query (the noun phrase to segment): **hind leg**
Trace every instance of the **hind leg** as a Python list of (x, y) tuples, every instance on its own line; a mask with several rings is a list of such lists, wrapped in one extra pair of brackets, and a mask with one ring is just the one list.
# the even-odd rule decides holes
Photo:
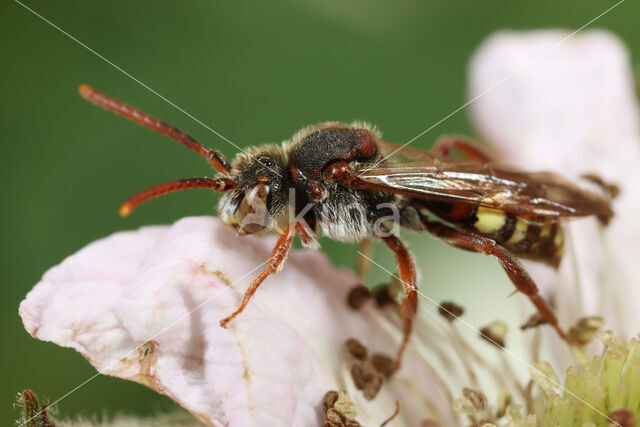
[(361, 284), (366, 286), (367, 278), (371, 264), (370, 259), (372, 254), (373, 248), (373, 240), (366, 238), (368, 239), (363, 239), (360, 243), (360, 247), (357, 256), (356, 267), (356, 271), (357, 275), (360, 280)]
[(507, 250), (492, 240), (475, 234), (456, 229), (442, 223), (424, 218), (423, 222), (427, 231), (454, 247), (473, 252), (495, 256), (516, 288), (527, 296), (537, 309), (543, 320), (553, 327), (561, 338), (570, 344), (578, 343), (572, 338), (560, 327), (557, 317), (548, 304), (541, 296), (535, 283), (516, 257)]

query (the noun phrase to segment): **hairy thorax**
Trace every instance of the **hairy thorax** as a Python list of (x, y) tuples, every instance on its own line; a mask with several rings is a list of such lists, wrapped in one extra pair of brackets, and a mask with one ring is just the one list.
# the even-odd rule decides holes
[(374, 129), (365, 127), (357, 123), (350, 127), (342, 125), (333, 127), (325, 124), (321, 127), (310, 127), (299, 132), (285, 148), (288, 155), (290, 172), (297, 191), (304, 193), (296, 196), (296, 214), (300, 214), (306, 208), (309, 212), (304, 214), (328, 237), (334, 240), (345, 242), (354, 242), (372, 236), (374, 231), (375, 217), (371, 210), (378, 204), (387, 201), (389, 196), (377, 192), (350, 189), (322, 179), (322, 171), (334, 161), (366, 162), (379, 157), (376, 141), (378, 137)]

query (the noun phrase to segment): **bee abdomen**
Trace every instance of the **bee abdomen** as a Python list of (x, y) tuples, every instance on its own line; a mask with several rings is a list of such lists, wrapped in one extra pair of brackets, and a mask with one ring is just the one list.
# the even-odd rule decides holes
[(506, 232), (501, 236), (497, 236), (496, 241), (500, 244), (521, 257), (540, 260), (554, 266), (558, 265), (563, 254), (564, 246), (564, 239), (563, 228), (556, 220), (548, 219), (541, 219), (513, 216), (513, 220), (514, 224), (512, 232), (507, 236)]
[(491, 239), (520, 257), (535, 259), (544, 262), (553, 266), (557, 266), (562, 256), (564, 247), (564, 238), (562, 226), (556, 220), (547, 218), (538, 218), (507, 213), (499, 209), (482, 206), (436, 202), (425, 204), (430, 211), (443, 219), (470, 231)]
[(526, 258), (536, 259), (557, 267), (562, 256), (564, 247), (564, 236), (562, 227), (556, 220), (545, 218), (539, 219), (508, 214), (498, 209), (478, 207), (473, 225), (475, 231), (482, 235), (490, 238), (519, 256)]
[(477, 233), (490, 238), (501, 244), (509, 240), (515, 231), (519, 220), (516, 216), (503, 212), (502, 210), (480, 206), (478, 206), (475, 213), (474, 218), (473, 227)]

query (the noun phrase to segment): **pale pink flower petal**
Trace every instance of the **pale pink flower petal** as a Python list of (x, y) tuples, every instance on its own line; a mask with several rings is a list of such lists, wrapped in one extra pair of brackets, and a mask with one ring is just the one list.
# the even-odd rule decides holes
[[(294, 250), (283, 271), (265, 281), (243, 313), (225, 330), (218, 322), (236, 308), (247, 285), (264, 267), (276, 238), (240, 237), (214, 217), (184, 218), (171, 226), (155, 226), (116, 234), (93, 243), (48, 271), (19, 307), (26, 328), (34, 337), (78, 350), (102, 373), (140, 382), (172, 398), (209, 425), (307, 426), (321, 424), (321, 398), (329, 389), (348, 389), (358, 408), (358, 420), (365, 425), (375, 425), (393, 413), (396, 398), (404, 401), (398, 423), (412, 424), (431, 415), (447, 425), (454, 423), (450, 398), (445, 387), (413, 347), (406, 354), (404, 368), (384, 387), (374, 401), (365, 401), (347, 373), (344, 341), (353, 336), (368, 346), (371, 352), (395, 353), (400, 337), (398, 326), (370, 304), (357, 312), (346, 307), (346, 294), (357, 281), (353, 274), (333, 268), (322, 254), (308, 250)], [(432, 411), (424, 405), (431, 401)]]
[[(565, 326), (584, 315), (603, 315), (609, 327), (626, 338), (640, 333), (640, 285), (637, 279), (636, 265), (640, 256), (640, 185), (640, 137), (637, 106), (629, 54), (619, 39), (605, 31), (585, 31), (568, 38), (569, 31), (557, 31), (500, 32), (484, 42), (473, 58), (470, 69), (470, 99), (482, 95), (469, 106), (473, 122), (482, 139), (499, 148), (506, 162), (530, 170), (553, 170), (575, 180), (582, 174), (595, 172), (607, 181), (619, 185), (622, 194), (614, 202), (615, 218), (603, 233), (595, 220), (587, 219), (574, 222), (569, 227), (570, 248), (560, 270), (560, 276), (531, 265), (540, 286), (555, 293), (557, 310)], [(480, 95), (496, 83), (495, 87)]]

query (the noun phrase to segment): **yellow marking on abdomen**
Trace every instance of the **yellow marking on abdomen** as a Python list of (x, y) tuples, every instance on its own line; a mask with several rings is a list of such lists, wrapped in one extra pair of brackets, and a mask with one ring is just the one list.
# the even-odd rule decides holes
[(550, 222), (545, 223), (545, 224), (541, 230), (539, 238), (545, 238), (549, 236), (551, 232), (552, 227), (552, 223)]
[(517, 219), (515, 227), (513, 232), (511, 236), (508, 240), (507, 243), (511, 244), (515, 244), (520, 242), (525, 239), (528, 229), (528, 224), (525, 220)]
[(479, 232), (487, 234), (495, 233), (505, 225), (506, 220), (506, 216), (504, 212), (500, 210), (480, 206), (477, 210), (476, 214), (477, 220), (474, 224), (474, 226)]
[(556, 248), (555, 252), (556, 256), (561, 256), (564, 252), (564, 233), (563, 228), (559, 225), (555, 234), (554, 239), (553, 241)]
[(547, 240), (551, 233), (552, 226), (552, 222), (545, 222), (545, 223), (542, 227), (539, 235), (538, 238), (535, 243), (531, 246), (531, 250), (536, 250), (543, 242)]

